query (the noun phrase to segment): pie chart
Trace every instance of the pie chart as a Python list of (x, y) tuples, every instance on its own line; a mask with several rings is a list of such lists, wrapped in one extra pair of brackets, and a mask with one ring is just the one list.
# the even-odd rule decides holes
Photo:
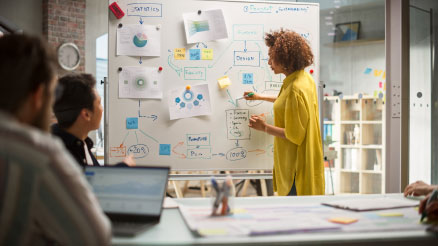
[(140, 48), (145, 46), (146, 45), (148, 40), (147, 41), (147, 37), (146, 34), (142, 33), (139, 33), (135, 35), (133, 39), (133, 42), (136, 47), (140, 47)]

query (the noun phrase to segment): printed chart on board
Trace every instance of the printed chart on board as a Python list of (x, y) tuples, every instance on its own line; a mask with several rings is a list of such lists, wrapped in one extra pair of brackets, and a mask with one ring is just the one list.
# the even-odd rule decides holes
[(265, 118), (268, 124), (273, 124), (273, 103), (258, 101), (247, 101), (241, 97), (246, 90), (275, 95), (279, 93), (285, 75), (274, 74), (268, 63), (268, 50), (264, 41), (265, 33), (283, 28), (296, 31), (310, 43), (315, 57), (313, 65), (305, 70), (312, 71), (315, 82), (319, 82), (319, 5), (309, 3), (190, 0), (129, 1), (116, 1), (125, 14), (120, 20), (111, 15), (109, 19), (109, 53), (107, 105), (108, 122), (106, 152), (109, 157), (109, 164), (117, 163), (128, 155), (133, 155), (139, 165), (158, 165), (171, 166), (173, 170), (248, 170), (271, 169), (273, 164), (273, 137), (248, 127), (250, 115), (260, 115)]

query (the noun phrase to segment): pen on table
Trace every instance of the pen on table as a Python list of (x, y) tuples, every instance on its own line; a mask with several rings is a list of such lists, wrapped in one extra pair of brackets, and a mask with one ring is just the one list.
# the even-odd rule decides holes
[(422, 214), (420, 221), (421, 222), (423, 221), (426, 216), (427, 218), (427, 211), (426, 209), (428, 205), (429, 204), (433, 201), (437, 199), (438, 197), (438, 189), (435, 189), (430, 196), (427, 201), (423, 211)]
[(245, 98), (252, 97), (254, 94), (255, 93), (251, 92), (246, 95), (236, 99), (237, 100), (239, 100)]

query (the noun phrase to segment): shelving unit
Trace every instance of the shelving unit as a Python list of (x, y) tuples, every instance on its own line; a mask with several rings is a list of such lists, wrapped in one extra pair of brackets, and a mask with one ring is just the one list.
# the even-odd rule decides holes
[(369, 194), (382, 193), (385, 189), (384, 185), (385, 169), (385, 150), (382, 144), (385, 138), (385, 122), (384, 124), (385, 107), (383, 99), (366, 96), (332, 96), (324, 98), (323, 109), (324, 125), (324, 142), (327, 144), (330, 138), (333, 142), (328, 146), (334, 148), (337, 152), (337, 158), (333, 161), (332, 172), (334, 184), (334, 190), (335, 194), (345, 193), (352, 194), (358, 193), (363, 194)]

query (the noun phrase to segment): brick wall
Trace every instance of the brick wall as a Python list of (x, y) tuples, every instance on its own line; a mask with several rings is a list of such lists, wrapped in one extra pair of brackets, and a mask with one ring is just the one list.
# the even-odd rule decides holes
[[(50, 45), (57, 48), (64, 42), (74, 42), (78, 47), (81, 54), (81, 61), (79, 67), (74, 71), (81, 72), (85, 72), (85, 18), (86, 0), (43, 0), (43, 34), (47, 39)], [(59, 67), (60, 74), (67, 72)]]

